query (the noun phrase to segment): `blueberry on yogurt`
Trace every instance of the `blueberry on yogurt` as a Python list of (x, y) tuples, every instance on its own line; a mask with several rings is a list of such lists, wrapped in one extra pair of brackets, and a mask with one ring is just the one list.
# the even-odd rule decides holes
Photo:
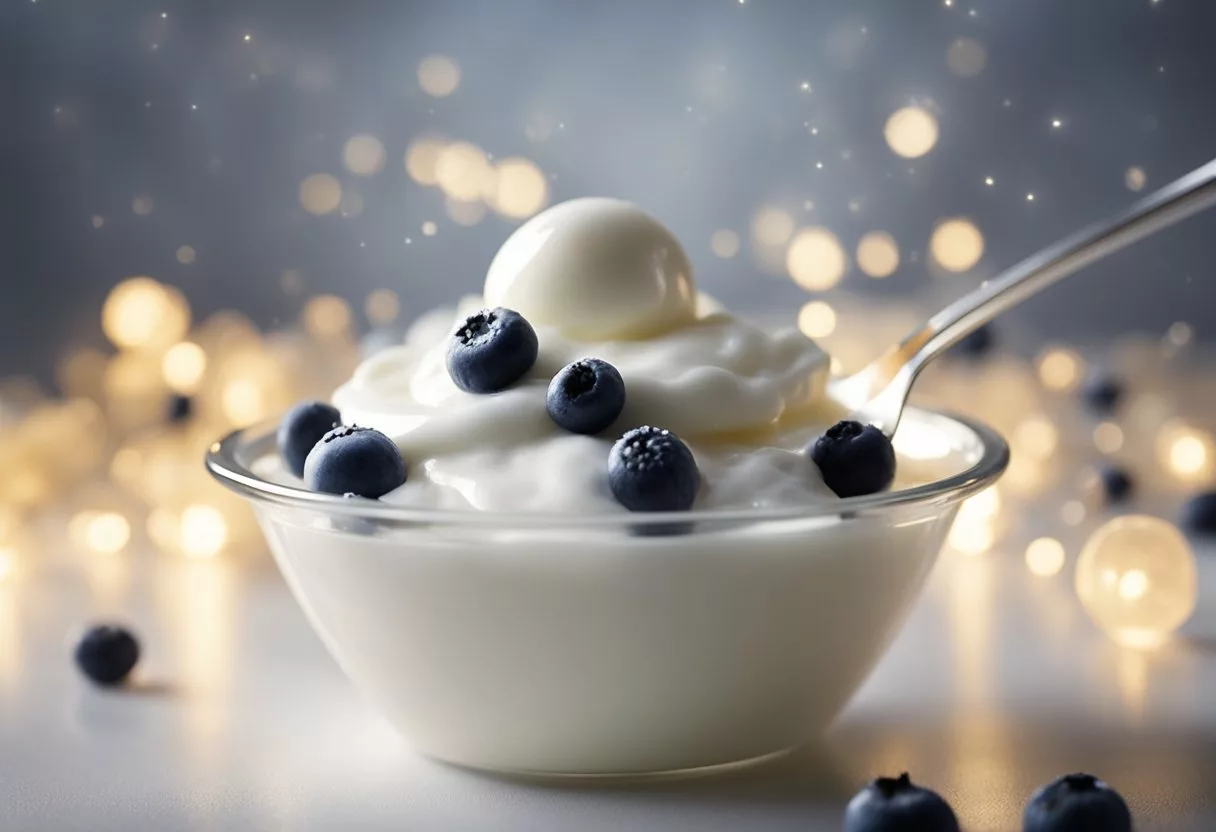
[(850, 802), (846, 810), (843, 827), (844, 832), (959, 832), (960, 827), (953, 811), (947, 802), (935, 792), (914, 784), (906, 772), (896, 778), (880, 777), (859, 792)]
[(574, 433), (594, 434), (604, 430), (614, 422), (624, 408), (626, 392), (624, 381), (618, 370), (607, 362), (594, 358), (587, 358), (569, 364), (553, 377), (548, 389), (546, 403), (548, 415), (559, 426)]
[(626, 432), (610, 450), (608, 474), (610, 488), (617, 501), (632, 512), (668, 512), (685, 511), (692, 507), (700, 488), (701, 476), (695, 460), (687, 445), (669, 431), (649, 426), (643, 426)]
[(535, 364), (539, 349), (538, 338), (532, 326), (516, 311), (500, 307), (479, 311), (469, 316), (451, 335), (446, 356), (446, 364), (450, 376), (457, 387), (469, 393), (484, 394), (503, 390), (523, 377)]
[(826, 431), (809, 449), (811, 457), (818, 467), (825, 483), (834, 493), (843, 498), (870, 494), (885, 490), (893, 482), (896, 466), (896, 458), (891, 441), (876, 427), (849, 420), (842, 420)]
[(278, 430), (277, 439), (279, 451), (292, 473), (298, 477), (303, 477), (306, 459), (317, 443), (330, 431), (341, 424), (341, 415), (337, 408), (319, 401), (305, 401), (292, 408), (283, 419)]
[(1104, 782), (1089, 774), (1078, 773), (1066, 775), (1039, 789), (1027, 804), (1023, 818), (1023, 832), (1132, 832), (1132, 820), (1127, 804), (1119, 794)]
[(405, 483), (407, 476), (407, 466), (396, 444), (383, 433), (369, 428), (351, 426), (336, 428), (325, 434), (308, 455), (304, 472), (305, 483), (311, 489), (324, 493), (377, 499)]

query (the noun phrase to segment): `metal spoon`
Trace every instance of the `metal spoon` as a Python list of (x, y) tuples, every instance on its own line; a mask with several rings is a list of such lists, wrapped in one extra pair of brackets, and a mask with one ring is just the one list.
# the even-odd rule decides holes
[(1216, 159), (1161, 188), (1117, 215), (1092, 225), (1056, 243), (1026, 259), (949, 305), (854, 375), (829, 381), (827, 395), (851, 413), (850, 419), (875, 425), (889, 436), (894, 433), (913, 382), (924, 367), (954, 343), (1008, 309), (1062, 279), (1107, 256), (1216, 204)]

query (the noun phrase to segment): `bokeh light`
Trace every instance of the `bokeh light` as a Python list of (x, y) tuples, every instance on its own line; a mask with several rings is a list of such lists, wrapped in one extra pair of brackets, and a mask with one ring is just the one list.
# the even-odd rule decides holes
[(517, 219), (526, 219), (545, 207), (548, 200), (548, 185), (543, 173), (538, 166), (529, 160), (517, 156), (501, 160), (496, 167), (496, 178), (492, 178), (493, 184), (490, 206), (504, 216)]
[(955, 74), (961, 77), (974, 77), (983, 71), (987, 63), (987, 53), (982, 44), (971, 38), (963, 37), (954, 41), (947, 50), (946, 57), (948, 67)]
[(154, 206), (154, 202), (152, 198), (148, 196), (137, 196), (132, 203), (132, 209), (134, 213), (140, 216), (146, 216), (153, 212)]
[(84, 511), (76, 515), (68, 522), (68, 536), (77, 546), (99, 554), (116, 554), (126, 547), (131, 537), (131, 527), (127, 518), (120, 514), (110, 511)]
[(859, 240), (856, 252), (856, 259), (859, 269), (872, 278), (886, 278), (895, 272), (898, 267), (900, 260), (898, 245), (891, 235), (882, 231), (870, 231)]
[(194, 248), (188, 245), (183, 245), (176, 250), (175, 255), (178, 262), (184, 265), (193, 264), (196, 260), (196, 252)]
[(790, 276), (800, 287), (812, 291), (822, 291), (832, 288), (841, 280), (848, 266), (847, 257), (836, 236), (826, 229), (818, 227), (801, 229), (793, 238), (786, 253), (786, 266)]
[(1198, 587), (1197, 571), (1194, 556), (1184, 536), (1171, 524), (1158, 518), (1142, 515), (1131, 515), (1113, 519), (1095, 531), (1083, 548), (1076, 567), (1076, 590), (1088, 614), (1119, 643), (1129, 647), (1148, 648), (1159, 646), (1190, 617), (1196, 606)]
[(436, 160), (435, 175), (438, 186), (452, 199), (467, 202), (480, 200), (484, 194), (495, 191), (496, 173), (488, 161), (484, 151), (478, 146), (468, 142), (456, 142), (444, 147)]
[(884, 135), (888, 145), (894, 153), (905, 158), (918, 158), (928, 153), (937, 143), (939, 132), (938, 123), (934, 116), (922, 107), (910, 106), (898, 110), (889, 117), (884, 128)]
[(198, 344), (186, 341), (176, 344), (167, 351), (162, 360), (162, 374), (167, 385), (177, 393), (190, 394), (197, 390), (206, 370), (207, 362), (206, 352)]
[(1061, 347), (1053, 347), (1045, 350), (1039, 357), (1037, 362), (1039, 378), (1044, 386), (1050, 390), (1062, 392), (1072, 391), (1079, 385), (1085, 368), (1083, 360), (1075, 351)]
[(417, 73), (418, 82), (423, 91), (434, 97), (445, 97), (451, 95), (458, 88), (461, 78), (461, 72), (458, 66), (452, 59), (442, 55), (432, 55), (425, 58), (420, 62)]
[(481, 201), (467, 202), (453, 199), (449, 197), (444, 200), (445, 214), (455, 223), (462, 226), (471, 227), (482, 221), (487, 214), (487, 208)]
[(342, 199), (342, 187), (338, 180), (330, 174), (318, 173), (306, 177), (299, 185), (298, 195), (300, 203), (305, 210), (315, 215), (323, 215), (331, 213), (337, 209)]
[(319, 295), (309, 300), (303, 309), (302, 318), (305, 329), (311, 335), (320, 340), (329, 340), (341, 338), (349, 333), (352, 325), (352, 314), (349, 304), (343, 299), (333, 295)]
[(795, 229), (795, 221), (789, 213), (779, 208), (773, 207), (765, 207), (758, 212), (753, 219), (751, 227), (751, 234), (757, 245), (768, 247), (784, 246), (790, 239)]
[(996, 541), (996, 532), (995, 521), (1000, 512), (1002, 504), (999, 491), (994, 486), (990, 487), (965, 500), (960, 507), (947, 539), (948, 544), (953, 550), (965, 555), (972, 556), (981, 554), (989, 550)]
[(984, 237), (978, 228), (971, 220), (964, 218), (955, 218), (941, 222), (935, 227), (930, 240), (930, 251), (936, 263), (946, 270), (953, 272), (965, 272), (974, 267), (982, 257), (984, 252)]
[(1162, 426), (1156, 441), (1156, 450), (1159, 463), (1180, 481), (1190, 484), (1206, 483), (1211, 477), (1216, 450), (1212, 436), (1207, 431), (1176, 421), (1171, 421)]
[(393, 323), (400, 314), (400, 302), (397, 293), (389, 289), (378, 289), (369, 294), (365, 303), (365, 313), (370, 323), (376, 326), (383, 326)]
[(1127, 188), (1135, 192), (1142, 190), (1145, 186), (1147, 182), (1147, 177), (1143, 169), (1137, 166), (1132, 166), (1127, 169), (1125, 173), (1124, 181)]
[(1056, 575), (1063, 569), (1066, 559), (1066, 552), (1062, 543), (1057, 538), (1043, 537), (1033, 540), (1027, 547), (1025, 553), (1025, 561), (1032, 574), (1041, 577), (1050, 577)]
[(163, 348), (181, 339), (188, 330), (190, 322), (189, 306), (181, 293), (148, 277), (134, 277), (121, 282), (111, 290), (102, 308), (102, 329), (113, 344), (121, 348)]
[(191, 558), (206, 558), (213, 557), (222, 551), (228, 540), (228, 525), (223, 515), (213, 506), (202, 504), (194, 504), (187, 506), (181, 513), (180, 518), (178, 546), (185, 555)]
[(1056, 452), (1059, 440), (1057, 428), (1046, 415), (1036, 414), (1028, 417), (1018, 424), (1010, 438), (1014, 453), (1025, 454), (1039, 460), (1046, 460)]
[(412, 142), (407, 149), (405, 156), (405, 167), (408, 174), (416, 183), (426, 186), (433, 186), (438, 184), (437, 167), (440, 156), (447, 145), (443, 139), (436, 137), (423, 137)]
[(1124, 446), (1124, 434), (1119, 425), (1108, 421), (1097, 424), (1093, 431), (1093, 439), (1095, 447), (1104, 454), (1115, 454)]
[(383, 168), (386, 157), (386, 153), (383, 143), (375, 136), (368, 134), (359, 134), (348, 139), (343, 148), (343, 163), (347, 170), (356, 175), (369, 176), (380, 172)]
[(739, 253), (741, 246), (741, 242), (738, 234), (730, 229), (718, 229), (711, 236), (710, 247), (713, 254), (722, 259), (731, 259)]
[(810, 338), (824, 338), (832, 334), (836, 327), (837, 321), (837, 314), (830, 304), (822, 301), (811, 301), (802, 306), (798, 316), (797, 324), (800, 331)]
[(421, 225), (421, 231), (423, 235), (428, 237), (435, 236), (438, 232), (438, 227), (436, 223), (432, 221), (424, 221)]

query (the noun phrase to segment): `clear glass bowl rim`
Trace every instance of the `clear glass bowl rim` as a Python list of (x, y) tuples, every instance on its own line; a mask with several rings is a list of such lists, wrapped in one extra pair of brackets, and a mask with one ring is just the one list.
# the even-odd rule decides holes
[(979, 459), (967, 469), (942, 479), (910, 488), (807, 505), (764, 509), (710, 510), (667, 513), (633, 513), (589, 516), (585, 515), (438, 510), (405, 507), (373, 500), (324, 494), (267, 480), (253, 472), (241, 459), (262, 457), (275, 448), (277, 421), (235, 430), (209, 447), (205, 461), (209, 473), (223, 485), (254, 502), (381, 522), (457, 526), (491, 526), (498, 529), (579, 528), (645, 528), (704, 522), (717, 524), (799, 520), (864, 513), (916, 506), (927, 508), (959, 501), (991, 485), (1009, 464), (1009, 448), (1003, 437), (985, 424), (966, 416), (918, 408), (907, 408), (905, 413), (917, 414), (917, 418), (950, 422), (963, 426), (978, 438), (981, 448)]

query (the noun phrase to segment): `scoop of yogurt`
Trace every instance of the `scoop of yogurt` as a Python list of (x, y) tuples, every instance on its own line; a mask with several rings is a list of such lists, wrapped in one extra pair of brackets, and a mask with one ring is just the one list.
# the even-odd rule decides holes
[[(393, 437), (409, 466), (410, 481), (384, 499), (409, 505), (499, 511), (600, 513), (624, 511), (608, 490), (605, 473), (609, 447), (624, 431), (643, 425), (659, 426), (679, 436), (692, 450), (704, 482), (695, 507), (707, 509), (781, 506), (834, 498), (802, 448), (840, 414), (830, 412), (823, 393), (829, 358), (815, 343), (794, 329), (771, 333), (730, 315), (697, 291), (687, 256), (676, 239), (658, 222), (630, 204), (610, 199), (583, 199), (557, 205), (527, 222), (508, 239), (490, 266), (483, 295), (463, 299), (455, 309), (426, 315), (411, 329), (404, 344), (381, 351), (366, 361), (333, 396), (345, 423), (373, 427)], [(539, 355), (531, 371), (508, 389), (482, 396), (464, 392), (451, 380), (444, 360), (453, 330), (472, 312), (497, 305), (516, 310), (531, 322), (539, 339)], [(566, 363), (593, 357), (613, 364), (626, 382), (626, 403), (615, 423), (600, 437), (563, 432), (546, 414), (546, 393), (550, 380)]]

